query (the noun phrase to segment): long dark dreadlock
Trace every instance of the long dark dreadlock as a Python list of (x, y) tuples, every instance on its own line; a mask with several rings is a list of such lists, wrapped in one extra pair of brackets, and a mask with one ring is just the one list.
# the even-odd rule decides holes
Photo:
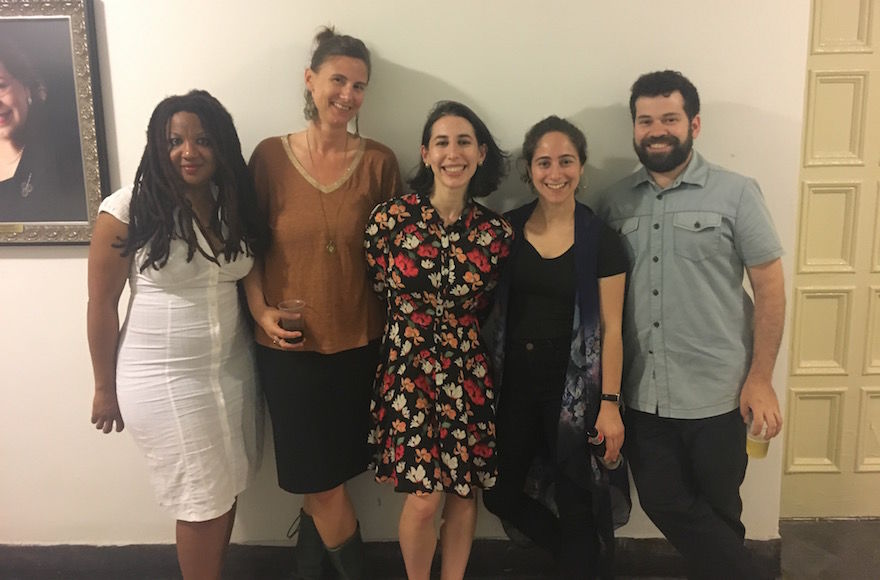
[[(218, 211), (214, 213), (211, 223), (202, 225), (216, 233), (222, 244), (222, 253), (227, 261), (233, 260), (242, 252), (251, 255), (261, 253), (265, 221), (261, 219), (248, 169), (242, 156), (240, 142), (231, 116), (221, 103), (206, 91), (194, 90), (184, 95), (172, 96), (161, 101), (152, 114), (147, 131), (147, 143), (135, 177), (130, 213), (128, 238), (118, 244), (124, 255), (129, 255), (148, 245), (146, 258), (139, 268), (143, 271), (148, 267), (159, 269), (167, 263), (171, 239), (184, 239), (188, 245), (187, 262), (191, 261), (197, 251), (213, 262), (217, 259), (197, 244), (194, 227), (195, 213), (187, 197), (184, 181), (170, 162), (168, 130), (171, 117), (178, 112), (189, 112), (198, 116), (203, 128), (210, 138), (216, 164), (213, 180), (219, 190), (217, 199)], [(220, 226), (221, 222), (226, 227), (225, 235)]]

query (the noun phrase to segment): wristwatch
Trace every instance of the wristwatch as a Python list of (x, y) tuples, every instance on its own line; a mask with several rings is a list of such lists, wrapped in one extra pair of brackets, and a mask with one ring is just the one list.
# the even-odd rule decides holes
[(609, 401), (614, 402), (620, 404), (620, 393), (602, 393), (600, 397), (600, 401)]

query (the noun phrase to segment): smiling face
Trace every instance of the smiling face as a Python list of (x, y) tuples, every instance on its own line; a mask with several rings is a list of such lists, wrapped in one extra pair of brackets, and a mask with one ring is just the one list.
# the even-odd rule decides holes
[(17, 79), (11, 75), (2, 62), (0, 62), (0, 139), (8, 140), (14, 138), (17, 131), (24, 127), (28, 117), (30, 91)]
[(640, 160), (650, 172), (662, 174), (675, 174), (681, 171), (690, 158), (694, 138), (700, 134), (700, 119), (699, 114), (689, 120), (684, 109), (684, 100), (680, 92), (675, 91), (670, 94), (651, 97), (640, 97), (636, 100), (633, 139), (634, 148)]
[(529, 166), (529, 176), (533, 186), (542, 202), (555, 204), (573, 201), (581, 176), (585, 167), (581, 164), (577, 149), (568, 136), (558, 131), (552, 131), (543, 135), (537, 142), (533, 156)]
[(478, 143), (474, 129), (470, 122), (462, 117), (447, 115), (436, 120), (431, 128), (431, 134), (427, 147), (421, 146), (422, 161), (431, 167), (434, 177), (434, 190), (440, 187), (465, 193), (471, 179), (486, 156), (486, 146)]
[(335, 126), (346, 125), (358, 112), (363, 102), (368, 81), (368, 71), (365, 62), (359, 59), (346, 56), (327, 57), (316, 72), (309, 67), (305, 72), (306, 89), (311, 93), (320, 122)]
[(169, 154), (172, 165), (191, 191), (197, 191), (208, 188), (216, 169), (215, 155), (211, 138), (203, 128), (200, 118), (196, 114), (185, 111), (181, 111), (174, 114), (169, 121), (168, 132)]

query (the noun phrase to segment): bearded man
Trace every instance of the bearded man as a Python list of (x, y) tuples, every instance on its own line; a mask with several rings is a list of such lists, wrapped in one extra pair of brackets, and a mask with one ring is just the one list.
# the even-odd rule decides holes
[[(701, 129), (699, 96), (693, 84), (679, 72), (667, 70), (645, 74), (632, 85), (630, 107), (633, 123), (633, 145), (643, 167), (601, 194), (596, 210), (621, 236), (631, 261), (624, 317), (624, 375), (622, 389), (625, 403), (626, 453), (644, 511), (687, 561), (690, 578), (764, 578), (770, 571), (760, 569), (744, 546), (745, 528), (741, 521), (742, 502), (739, 491), (746, 472), (746, 424), (751, 420), (753, 432), (777, 436), (783, 423), (771, 379), (784, 326), (785, 294), (781, 261), (782, 247), (756, 181), (707, 162), (692, 146)], [(744, 270), (748, 275), (755, 302), (742, 287)]]

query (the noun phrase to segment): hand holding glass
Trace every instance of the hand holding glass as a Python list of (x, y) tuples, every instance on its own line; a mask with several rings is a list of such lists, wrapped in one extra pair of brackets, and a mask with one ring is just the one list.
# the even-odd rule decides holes
[(746, 450), (749, 457), (757, 459), (763, 458), (767, 455), (769, 446), (770, 438), (767, 437), (767, 425), (765, 421), (759, 433), (755, 435), (752, 432), (753, 425), (751, 415), (747, 427), (747, 431)]
[(290, 344), (297, 344), (303, 341), (304, 323), (304, 317), (305, 301), (298, 299), (284, 300), (278, 304), (278, 308), (284, 315), (299, 315), (295, 318), (290, 318), (282, 317), (279, 321), (281, 328), (288, 331), (297, 331), (301, 333), (299, 337), (291, 338), (281, 338)]

